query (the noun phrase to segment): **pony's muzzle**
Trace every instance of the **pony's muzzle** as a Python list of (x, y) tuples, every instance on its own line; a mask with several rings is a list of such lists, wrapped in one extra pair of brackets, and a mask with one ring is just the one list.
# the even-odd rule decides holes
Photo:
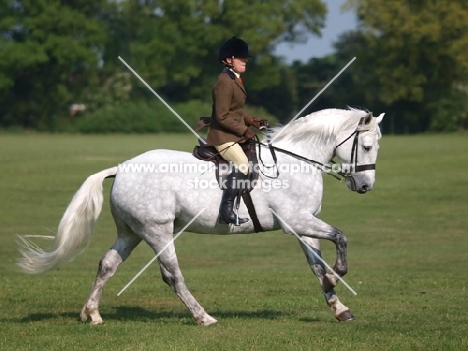
[(357, 185), (356, 181), (353, 176), (349, 176), (348, 178), (347, 176), (347, 185), (349, 189), (356, 192), (360, 194), (364, 194), (369, 191), (372, 190), (372, 186), (366, 183), (365, 183), (360, 186)]
[(347, 185), (350, 190), (354, 191), (358, 190), (356, 188), (356, 183), (354, 179), (351, 175), (347, 176), (346, 175), (347, 181)]
[(365, 183), (362, 187), (361, 185), (361, 188), (357, 189), (357, 191), (359, 194), (363, 194), (372, 189), (366, 184)]

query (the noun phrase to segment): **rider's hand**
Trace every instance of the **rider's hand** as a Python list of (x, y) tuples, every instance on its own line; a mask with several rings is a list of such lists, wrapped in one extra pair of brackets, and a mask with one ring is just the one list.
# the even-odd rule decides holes
[(251, 122), (251, 126), (252, 126), (258, 129), (263, 129), (265, 126), (265, 119), (257, 118), (253, 118)]
[(249, 139), (251, 139), (255, 137), (256, 133), (250, 129), (248, 127), (247, 129), (244, 133), (243, 136)]

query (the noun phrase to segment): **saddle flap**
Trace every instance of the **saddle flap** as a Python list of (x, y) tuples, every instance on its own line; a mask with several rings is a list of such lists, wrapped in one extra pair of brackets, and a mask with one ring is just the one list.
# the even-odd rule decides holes
[[(219, 184), (228, 177), (233, 167), (229, 167), (230, 163), (223, 158), (214, 146), (199, 143), (201, 144), (195, 146), (192, 155), (200, 160), (213, 162), (216, 166), (216, 177)], [(240, 144), (248, 159), (249, 163), (249, 179), (251, 185), (259, 178), (258, 161), (256, 147), (254, 142), (248, 141)], [(250, 191), (254, 188), (250, 185), (247, 190)], [(222, 163), (223, 167), (218, 166)]]
[(196, 145), (194, 149), (193, 154), (195, 157), (201, 160), (208, 161), (213, 161), (213, 163), (215, 159), (220, 157), (218, 152), (214, 146), (202, 145)]
[[(212, 161), (215, 165), (216, 180), (217, 180), (219, 185), (223, 184), (227, 181), (229, 176), (231, 173), (231, 167), (229, 167), (229, 162), (225, 160), (221, 157), (219, 153), (214, 146), (204, 145), (198, 145), (194, 147), (193, 156), (200, 160), (205, 161)], [(224, 167), (219, 167), (221, 163)]]

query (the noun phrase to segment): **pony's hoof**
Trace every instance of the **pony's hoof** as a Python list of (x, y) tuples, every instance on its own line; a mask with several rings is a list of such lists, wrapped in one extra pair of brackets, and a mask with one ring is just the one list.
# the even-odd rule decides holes
[(354, 321), (355, 319), (354, 315), (348, 310), (341, 313), (341, 314), (335, 317), (338, 321), (343, 322), (350, 321)]
[(82, 322), (86, 322), (90, 316), (91, 320), (90, 324), (93, 325), (98, 325), (103, 324), (103, 322), (102, 318), (97, 310), (91, 311), (88, 308), (84, 307), (80, 314), (80, 319), (81, 317)]
[(208, 315), (207, 315), (202, 318), (203, 319), (197, 320), (197, 323), (204, 326), (208, 326), (217, 324), (219, 322), (216, 319)]
[(80, 314), (80, 318), (82, 322), (86, 322), (88, 318), (88, 315), (85, 308), (84, 307)]
[(92, 325), (101, 325), (103, 324), (103, 320), (102, 319), (98, 320), (94, 321), (94, 320), (89, 323)]

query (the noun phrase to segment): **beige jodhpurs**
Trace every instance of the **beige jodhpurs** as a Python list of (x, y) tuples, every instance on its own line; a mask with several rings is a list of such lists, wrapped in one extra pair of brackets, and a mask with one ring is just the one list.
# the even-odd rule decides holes
[(229, 142), (224, 144), (216, 146), (215, 147), (217, 150), (225, 160), (233, 162), (244, 175), (247, 175), (249, 170), (248, 159), (242, 148), (238, 143), (233, 142)]

